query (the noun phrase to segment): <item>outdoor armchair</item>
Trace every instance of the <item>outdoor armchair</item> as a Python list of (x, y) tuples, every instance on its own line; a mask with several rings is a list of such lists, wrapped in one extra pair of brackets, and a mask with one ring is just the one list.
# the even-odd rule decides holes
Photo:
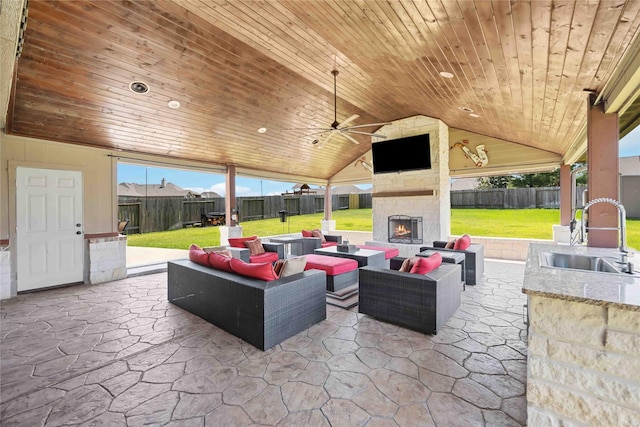
[(420, 248), (420, 252), (427, 250), (433, 250), (443, 252), (456, 252), (465, 254), (465, 267), (466, 285), (476, 285), (481, 279), (484, 273), (484, 245), (471, 243), (467, 249), (462, 250), (445, 248), (448, 242), (444, 241), (433, 241), (433, 246), (424, 246)]
[[(302, 255), (313, 254), (315, 250), (324, 247), (335, 246), (342, 243), (342, 236), (338, 235), (332, 235), (324, 234), (320, 237), (307, 236), (306, 230), (303, 230), (302, 235), (302, 244), (296, 245), (292, 248), (293, 254), (297, 256)], [(325, 241), (326, 242), (322, 242), (323, 236)]]
[(460, 279), (460, 266), (455, 264), (441, 264), (438, 268), (426, 274), (417, 274), (367, 266), (359, 269), (359, 312), (387, 322), (403, 326), (419, 332), (430, 334), (436, 334), (460, 306), (461, 301), (462, 283)]
[(227, 249), (231, 252), (232, 257), (240, 259), (248, 263), (274, 262), (285, 257), (284, 244), (280, 243), (260, 242), (264, 252), (257, 254), (252, 252), (245, 242), (255, 242), (259, 240), (256, 236), (236, 238), (229, 238), (230, 245)]

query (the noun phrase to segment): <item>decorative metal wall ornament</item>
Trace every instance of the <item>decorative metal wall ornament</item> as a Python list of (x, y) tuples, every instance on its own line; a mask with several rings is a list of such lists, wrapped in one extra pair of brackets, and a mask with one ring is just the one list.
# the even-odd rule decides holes
[(484, 144), (478, 145), (475, 147), (476, 153), (474, 153), (466, 144), (470, 143), (468, 140), (464, 140), (461, 142), (456, 142), (451, 148), (459, 147), (464, 153), (466, 158), (470, 158), (474, 162), (476, 167), (485, 167), (488, 163), (488, 158), (487, 151)]
[(373, 173), (373, 168), (367, 161), (366, 163), (366, 158), (363, 156), (354, 163), (354, 167), (356, 167), (359, 165), (360, 165), (366, 170), (371, 173)]

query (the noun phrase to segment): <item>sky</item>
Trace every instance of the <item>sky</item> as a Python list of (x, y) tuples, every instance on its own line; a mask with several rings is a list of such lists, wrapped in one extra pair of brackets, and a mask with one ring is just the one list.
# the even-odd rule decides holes
[[(225, 175), (156, 167), (143, 166), (120, 163), (118, 167), (118, 183), (125, 182), (143, 184), (159, 184), (163, 178), (177, 186), (200, 193), (207, 191), (213, 191), (222, 196), (226, 194), (225, 183)], [(236, 176), (236, 196), (259, 196), (278, 195), (291, 190), (296, 183), (262, 180)], [(622, 139), (619, 143), (619, 157), (640, 156), (640, 125)], [(364, 188), (370, 185), (358, 186)]]
[[(167, 181), (182, 188), (200, 193), (208, 191), (212, 191), (222, 196), (226, 193), (225, 175), (157, 167), (142, 166), (120, 163), (118, 167), (118, 183), (126, 182), (142, 184), (146, 183), (153, 184), (159, 184), (164, 177)], [(279, 195), (287, 191), (291, 192), (295, 183), (254, 179), (236, 176), (236, 196), (258, 196)]]

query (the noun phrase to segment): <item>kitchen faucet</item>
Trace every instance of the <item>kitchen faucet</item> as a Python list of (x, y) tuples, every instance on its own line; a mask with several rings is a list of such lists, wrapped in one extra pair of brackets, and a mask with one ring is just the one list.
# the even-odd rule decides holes
[[(613, 205), (619, 210), (619, 228), (599, 227), (589, 227), (589, 229), (608, 230), (620, 230), (619, 258), (616, 262), (622, 265), (624, 269), (628, 269), (631, 273), (631, 266), (628, 265), (628, 249), (626, 245), (626, 212), (624, 206), (619, 202), (610, 198), (597, 198), (592, 200), (585, 205), (583, 209), (583, 217), (581, 222), (580, 239), (580, 243), (584, 243), (584, 238), (587, 228), (585, 225), (586, 222), (584, 217), (590, 207), (599, 203), (608, 203)], [(575, 217), (571, 223), (572, 229), (575, 224)]]

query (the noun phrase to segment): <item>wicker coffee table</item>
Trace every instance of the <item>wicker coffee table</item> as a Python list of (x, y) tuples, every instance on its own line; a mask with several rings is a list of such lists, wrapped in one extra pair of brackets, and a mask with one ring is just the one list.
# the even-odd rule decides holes
[(315, 249), (314, 253), (320, 255), (325, 255), (353, 259), (358, 262), (358, 267), (369, 266), (384, 268), (385, 266), (385, 251), (380, 251), (364, 249), (359, 249), (353, 253), (347, 252), (342, 252), (338, 251), (336, 246), (331, 247)]

